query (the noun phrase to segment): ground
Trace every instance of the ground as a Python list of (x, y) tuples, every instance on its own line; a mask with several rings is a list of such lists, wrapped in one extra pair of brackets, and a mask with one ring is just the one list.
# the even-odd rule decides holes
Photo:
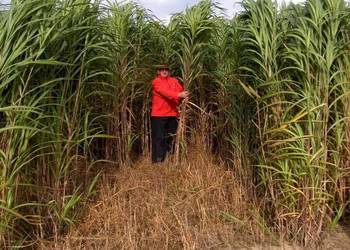
[(342, 224), (337, 226), (337, 228), (328, 235), (326, 237), (323, 248), (325, 249), (334, 250), (346, 250), (350, 249), (350, 227), (349, 223), (345, 223), (347, 224)]
[[(243, 187), (237, 180), (233, 171), (216, 162), (206, 154), (195, 152), (185, 165), (175, 166), (170, 161), (156, 165), (151, 165), (148, 159), (143, 159), (131, 167), (122, 167), (103, 176), (99, 185), (96, 201), (88, 206), (77, 224), (63, 237), (52, 242), (42, 241), (39, 248), (44, 249), (254, 249), (303, 249), (289, 244), (281, 244), (277, 246), (261, 233), (262, 231), (255, 219), (258, 212), (257, 206), (251, 200)], [(349, 249), (350, 243), (350, 231), (340, 228), (325, 240), (324, 249)]]

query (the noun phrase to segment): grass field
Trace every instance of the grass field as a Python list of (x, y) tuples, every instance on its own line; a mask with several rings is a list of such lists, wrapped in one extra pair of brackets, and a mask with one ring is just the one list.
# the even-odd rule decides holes
[[(168, 24), (164, 24), (138, 4), (85, 0), (12, 0), (10, 5), (0, 8), (0, 204), (0, 248), (23, 247), (34, 248), (53, 239), (54, 244), (74, 244), (96, 244), (89, 247), (122, 246), (129, 248), (145, 248), (161, 240), (159, 248), (182, 248), (231, 247), (245, 236), (255, 243), (277, 241), (309, 247), (319, 246), (326, 235), (348, 216), (349, 208), (350, 132), (350, 53), (350, 8), (345, 0), (308, 0), (303, 4), (278, 5), (270, 0), (242, 0), (243, 11), (228, 19), (218, 3), (204, 0), (180, 13), (174, 14)], [(191, 94), (190, 102), (181, 106), (180, 126), (177, 134), (176, 153), (164, 167), (149, 166), (150, 138), (150, 107), (151, 81), (155, 75), (155, 66), (164, 62), (170, 63), (173, 73)], [(101, 239), (98, 243), (78, 241), (82, 234)], [(95, 224), (100, 224), (104, 235), (99, 234)], [(194, 234), (189, 225), (196, 227)]]

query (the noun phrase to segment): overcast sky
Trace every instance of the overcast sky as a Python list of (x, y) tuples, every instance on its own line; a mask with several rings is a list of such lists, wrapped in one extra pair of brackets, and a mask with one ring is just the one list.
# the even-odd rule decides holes
[[(135, 0), (149, 10), (161, 20), (168, 21), (171, 14), (179, 12), (183, 10), (188, 6), (191, 6), (199, 2), (199, 0)], [(242, 2), (239, 0), (213, 0), (218, 3), (227, 10), (227, 14), (231, 16), (235, 12), (239, 11), (240, 7), (239, 2)], [(277, 0), (278, 3), (283, 1), (288, 2), (303, 2), (303, 0)], [(9, 3), (11, 0), (0, 0), (0, 3)], [(129, 0), (116, 0), (119, 2), (127, 1)]]
[[(191, 6), (199, 2), (199, 0), (137, 0), (140, 4), (154, 13), (158, 18), (162, 20), (167, 21), (172, 14), (184, 10), (187, 6)], [(227, 10), (227, 14), (231, 16), (236, 12), (240, 10), (240, 0), (213, 0), (218, 3)], [(299, 2), (303, 2), (303, 0), (284, 0), (284, 2), (293, 2), (297, 3)], [(283, 0), (277, 0), (277, 2), (283, 2)]]

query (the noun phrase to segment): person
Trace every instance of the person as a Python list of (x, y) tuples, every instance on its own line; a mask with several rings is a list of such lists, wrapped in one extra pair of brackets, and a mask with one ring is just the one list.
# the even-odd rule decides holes
[(158, 163), (164, 161), (167, 154), (174, 152), (174, 137), (175, 137), (178, 125), (178, 119), (179, 115), (178, 108), (179, 104), (183, 101), (188, 101), (189, 92), (183, 90), (183, 87), (177, 79), (170, 76), (170, 67), (166, 64), (157, 66), (157, 76), (152, 82), (152, 96), (151, 117), (152, 163)]

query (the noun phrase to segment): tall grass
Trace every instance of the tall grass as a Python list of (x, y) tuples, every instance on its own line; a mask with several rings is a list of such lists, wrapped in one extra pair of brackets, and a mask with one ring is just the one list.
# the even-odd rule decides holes
[(278, 6), (271, 0), (245, 0), (242, 4), (244, 10), (232, 19), (225, 17), (219, 4), (205, 0), (174, 15), (167, 26), (135, 2), (122, 3), (118, 1), (66, 0), (15, 0), (0, 13), (0, 148), (0, 245), (6, 247), (33, 243), (38, 238), (57, 236), (68, 229), (80, 213), (81, 204), (87, 201), (102, 170), (100, 162), (108, 162), (120, 166), (128, 166), (141, 156), (149, 156), (150, 148), (149, 116), (151, 87), (150, 83), (155, 74), (155, 65), (166, 62), (171, 65), (173, 72), (191, 93), (190, 102), (181, 106), (180, 126), (177, 137), (177, 163), (185, 160), (194, 144), (203, 145), (233, 170), (247, 189), (246, 193), (260, 205), (262, 227), (281, 237), (307, 245), (318, 242), (327, 228), (337, 223), (346, 209), (348, 196), (350, 153), (350, 112), (349, 9), (344, 0), (309, 0), (303, 5)]
[[(170, 24), (177, 26), (176, 35), (174, 41), (177, 58), (181, 74), (181, 79), (184, 89), (192, 93), (192, 100), (196, 100), (196, 102), (199, 107), (196, 111), (197, 115), (195, 119), (200, 123), (195, 125), (204, 132), (199, 134), (206, 134), (207, 130), (207, 118), (206, 114), (208, 104), (207, 101), (206, 90), (208, 86), (206, 67), (208, 66), (207, 61), (211, 61), (213, 49), (211, 46), (210, 39), (214, 32), (216, 25), (215, 9), (218, 8), (210, 1), (201, 1), (199, 4), (185, 10), (185, 12), (175, 15), (171, 21), (176, 24)], [(185, 114), (189, 111), (185, 102), (181, 107), (180, 120), (179, 128), (176, 145), (176, 162), (179, 162), (181, 154), (186, 154), (186, 134), (188, 123), (188, 116)], [(198, 143), (207, 144), (204, 137)]]
[(13, 1), (9, 10), (5, 12), (0, 22), (1, 30), (0, 41), (1, 53), (0, 57), (1, 99), (1, 192), (0, 202), (1, 224), (0, 237), (3, 246), (10, 247), (20, 237), (30, 241), (34, 240), (30, 230), (36, 230), (36, 234), (41, 237), (57, 234), (73, 222), (76, 213), (75, 206), (81, 199), (89, 194), (88, 185), (95, 182), (89, 176), (92, 160), (89, 145), (100, 130), (94, 123), (93, 115), (89, 112), (88, 98), (89, 85), (96, 83), (94, 78), (102, 72), (96, 65), (100, 58), (99, 51), (104, 51), (96, 24), (97, 20), (98, 3), (92, 4), (88, 1), (52, 1), (34, 0), (32, 1)]
[[(344, 185), (339, 185), (345, 173), (343, 164), (344, 148), (347, 142), (345, 135), (345, 126), (348, 122), (348, 116), (341, 108), (347, 95), (343, 88), (347, 84), (343, 77), (345, 71), (341, 68), (345, 65), (343, 55), (348, 49), (348, 41), (344, 39), (347, 27), (345, 1), (329, 1), (309, 0), (303, 9), (291, 7), (279, 12), (276, 5), (269, 1), (246, 1), (244, 5), (248, 16), (247, 25), (243, 32), (247, 34), (246, 42), (249, 71), (253, 80), (257, 103), (257, 115), (256, 120), (260, 146), (260, 156), (257, 161), (261, 183), (265, 188), (266, 217), (270, 222), (272, 227), (279, 231), (284, 238), (301, 240), (306, 244), (319, 241), (324, 227), (329, 224), (338, 212), (344, 208)], [(335, 202), (339, 197), (343, 202)]]

